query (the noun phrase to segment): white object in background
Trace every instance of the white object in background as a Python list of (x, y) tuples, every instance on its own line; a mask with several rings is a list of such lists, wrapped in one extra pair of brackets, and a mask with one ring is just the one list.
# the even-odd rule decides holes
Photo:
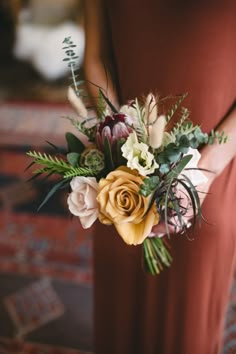
[(47, 80), (55, 80), (66, 75), (69, 71), (67, 63), (62, 60), (66, 57), (64, 50), (62, 50), (64, 38), (71, 36), (71, 38), (77, 46), (74, 50), (79, 57), (77, 64), (80, 66), (83, 60), (85, 41), (85, 37), (83, 28), (73, 22), (66, 22), (56, 26), (48, 26), (36, 25), (29, 23), (20, 23), (17, 28), (15, 44), (13, 49), (13, 53), (17, 59), (30, 62), (35, 69)]

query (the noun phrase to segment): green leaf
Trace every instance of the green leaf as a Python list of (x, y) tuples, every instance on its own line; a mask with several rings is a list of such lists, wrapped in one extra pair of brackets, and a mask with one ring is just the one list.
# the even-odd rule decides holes
[(178, 200), (172, 190), (170, 190), (170, 192), (171, 202), (173, 206), (173, 210), (176, 212), (179, 223), (179, 226), (182, 230), (183, 225), (183, 221), (182, 216), (180, 209), (181, 207)]
[(167, 111), (166, 117), (167, 123), (169, 122), (174, 115), (177, 110), (180, 106), (185, 98), (186, 98), (187, 94), (186, 92), (185, 94), (181, 95), (178, 100), (171, 108), (169, 111), (168, 113)]
[(66, 155), (67, 157), (67, 159), (71, 166), (72, 165), (74, 167), (76, 167), (78, 165), (79, 157), (80, 155), (78, 153), (74, 152), (71, 152)]
[(169, 196), (171, 189), (174, 178), (173, 176), (172, 178), (168, 180), (169, 182), (166, 192), (164, 204), (164, 219), (166, 230), (166, 234), (167, 232), (168, 237), (170, 237), (170, 234), (168, 226), (168, 208)]
[(113, 113), (118, 113), (117, 109), (116, 109), (107, 97), (103, 92), (102, 89), (99, 89), (99, 92), (102, 97), (111, 109)]
[(191, 159), (193, 155), (185, 155), (176, 166), (168, 173), (167, 177), (167, 181), (169, 181), (175, 178), (177, 178), (182, 171)]
[(170, 170), (170, 165), (166, 163), (164, 163), (160, 165), (159, 168), (160, 173), (165, 174), (169, 172)]
[(117, 161), (117, 165), (119, 166), (123, 165), (126, 165), (126, 161), (127, 162), (125, 158), (123, 157), (122, 153), (121, 148), (125, 142), (125, 139), (123, 138), (119, 139), (118, 139), (116, 143), (116, 147)]
[(140, 189), (139, 193), (144, 196), (146, 197), (152, 193), (156, 190), (160, 182), (160, 180), (158, 176), (150, 176), (152, 177), (146, 178), (142, 181), (144, 182), (140, 187)]
[(111, 147), (109, 141), (107, 137), (105, 137), (104, 140), (104, 148), (105, 164), (106, 168), (110, 171), (114, 170), (114, 164), (112, 154)]
[(66, 182), (68, 181), (62, 180), (60, 181), (54, 185), (47, 195), (46, 196), (42, 202), (39, 206), (37, 210), (39, 211), (48, 201), (55, 193), (55, 192), (65, 184), (69, 182)]
[(81, 153), (83, 152), (85, 148), (84, 144), (80, 141), (78, 137), (73, 134), (74, 133), (67, 132), (65, 135), (68, 147), (68, 149), (70, 152), (74, 152)]
[(201, 208), (201, 204), (198, 192), (197, 192), (196, 188), (192, 183), (192, 182), (187, 176), (183, 174), (183, 176), (186, 180), (190, 186), (192, 192), (196, 203), (197, 209), (197, 214), (199, 217), (200, 220), (202, 217)]
[(192, 189), (184, 182), (182, 181), (184, 180), (179, 179), (178, 182), (184, 187), (187, 192), (189, 197), (190, 197), (193, 211), (193, 227), (195, 226), (197, 213), (197, 208), (194, 195), (192, 192)]
[(80, 176), (89, 177), (96, 176), (96, 172), (90, 169), (85, 167), (86, 168), (80, 167), (71, 167), (70, 169), (64, 172), (64, 178), (67, 179), (72, 179), (73, 177)]

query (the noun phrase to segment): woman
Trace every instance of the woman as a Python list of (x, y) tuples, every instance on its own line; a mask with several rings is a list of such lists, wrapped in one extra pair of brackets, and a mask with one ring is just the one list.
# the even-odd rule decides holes
[[(203, 203), (203, 212), (207, 222), (194, 229), (194, 240), (190, 241), (182, 235), (173, 235), (171, 239), (171, 250), (174, 260), (170, 269), (165, 269), (160, 275), (153, 277), (144, 273), (141, 268), (141, 246), (127, 246), (111, 228), (98, 225), (94, 239), (95, 305), (95, 349), (97, 354), (217, 354), (221, 353), (225, 313), (235, 260), (236, 227), (233, 220), (236, 192), (235, 178), (236, 174), (236, 110), (235, 106), (236, 88), (236, 25), (235, 16), (236, 4), (234, 0), (210, 0), (188, 1), (182, 0), (112, 1), (86, 0), (86, 46), (84, 66), (87, 79), (105, 89), (110, 99), (117, 107), (130, 99), (153, 91), (163, 96), (188, 92), (188, 96), (184, 104), (191, 110), (191, 120), (196, 124), (201, 124), (203, 131), (209, 131), (214, 128), (225, 131), (230, 137), (230, 141), (224, 145), (211, 145), (203, 149), (199, 167), (216, 172), (209, 174), (209, 181), (202, 187), (202, 191), (209, 192)], [(96, 86), (88, 85), (92, 97), (97, 97)], [(160, 225), (155, 231), (162, 232)]]

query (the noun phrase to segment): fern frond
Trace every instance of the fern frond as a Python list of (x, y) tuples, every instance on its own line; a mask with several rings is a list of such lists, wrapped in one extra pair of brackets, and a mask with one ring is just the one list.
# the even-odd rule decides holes
[(54, 157), (49, 154), (34, 151), (31, 151), (27, 152), (27, 155), (33, 158), (34, 158), (34, 163), (44, 166), (46, 166), (44, 168), (33, 171), (36, 173), (50, 173), (50, 172), (64, 175), (66, 171), (71, 169), (71, 166), (65, 161), (56, 157)]
[(174, 126), (170, 133), (172, 136), (172, 134), (176, 136), (177, 134), (180, 135), (187, 135), (194, 132), (200, 126), (194, 126), (192, 122), (189, 121), (184, 123), (185, 122), (180, 121)]
[(171, 108), (166, 115), (167, 124), (169, 122), (175, 113), (182, 103), (185, 98), (186, 98), (187, 94), (188, 93), (181, 95), (179, 99)]
[(91, 177), (96, 175), (96, 173), (88, 168), (74, 167), (75, 168), (70, 168), (70, 170), (66, 171), (64, 174), (64, 178), (66, 179), (70, 179), (77, 176), (82, 176), (86, 177), (90, 176)]

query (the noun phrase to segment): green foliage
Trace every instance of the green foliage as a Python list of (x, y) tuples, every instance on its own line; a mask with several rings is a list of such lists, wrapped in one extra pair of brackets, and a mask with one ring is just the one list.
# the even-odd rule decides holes
[(80, 176), (93, 176), (94, 172), (91, 170), (87, 168), (81, 168), (79, 167), (75, 168), (65, 161), (64, 160), (57, 157), (52, 157), (52, 156), (48, 154), (32, 151), (34, 152), (28, 151), (27, 155), (34, 158), (34, 163), (38, 164), (45, 167), (32, 171), (36, 174), (50, 174), (48, 175), (54, 174), (58, 174), (66, 177), (67, 179), (71, 174), (73, 178), (75, 175)]
[(72, 167), (74, 167), (78, 166), (78, 165), (80, 154), (79, 154), (75, 152), (71, 152), (67, 154), (67, 156), (66, 154), (67, 160)]
[(192, 157), (192, 155), (187, 155), (183, 157), (176, 166), (171, 169), (171, 170), (167, 175), (167, 181), (170, 181), (177, 178), (191, 159)]
[(127, 160), (123, 157), (121, 149), (122, 145), (124, 144), (126, 140), (125, 138), (120, 138), (122, 139), (118, 139), (116, 143), (116, 158), (117, 166), (126, 165)]
[(34, 158), (34, 163), (41, 165), (46, 167), (36, 170), (35, 169), (34, 173), (42, 173), (49, 172), (63, 175), (65, 172), (71, 168), (71, 166), (65, 161), (62, 158), (54, 157), (49, 154), (34, 151), (31, 151), (27, 152), (27, 155), (33, 158)]
[(104, 94), (102, 89), (99, 89), (99, 95), (103, 98), (104, 102), (106, 102), (108, 106), (109, 106), (113, 113), (118, 113), (118, 111), (117, 110), (105, 94)]
[(78, 176), (91, 177), (96, 176), (96, 171), (92, 171), (92, 170), (88, 168), (76, 167), (71, 167), (69, 170), (64, 173), (64, 178), (67, 179), (72, 179), (74, 177)]
[(81, 122), (75, 119), (68, 117), (64, 117), (69, 120), (72, 124), (79, 132), (88, 137), (89, 141), (93, 142), (95, 139), (96, 125), (95, 125), (92, 127), (89, 128), (85, 125), (92, 121), (96, 121), (96, 118), (94, 117), (88, 118)]
[(73, 83), (74, 88), (77, 95), (79, 95), (82, 90), (81, 90), (77, 87), (83, 82), (81, 81), (77, 81), (76, 69), (76, 65), (78, 57), (75, 52), (74, 50), (76, 47), (76, 46), (73, 41), (72, 41), (70, 36), (64, 39), (63, 42), (66, 46), (63, 47), (63, 50), (65, 50), (66, 57), (63, 60), (63, 61), (68, 62), (68, 66), (71, 70), (72, 77)]
[(73, 134), (69, 132), (68, 131), (65, 135), (68, 147), (69, 152), (73, 152), (82, 153), (84, 151), (85, 147), (83, 143), (82, 143), (78, 137)]
[(220, 132), (212, 130), (209, 136), (208, 143), (210, 145), (211, 145), (216, 141), (218, 141), (219, 144), (223, 144), (228, 142), (229, 138), (227, 134), (224, 131)]
[(160, 182), (160, 180), (158, 176), (151, 176), (150, 178), (146, 178), (142, 181), (145, 182), (140, 186), (140, 190), (139, 193), (145, 197), (149, 196), (152, 193), (156, 190)]
[(104, 140), (104, 148), (105, 164), (107, 172), (113, 171), (115, 168), (112, 154), (111, 147), (109, 141), (107, 137), (105, 137)]
[(53, 186), (42, 202), (39, 206), (38, 208), (38, 212), (48, 201), (60, 188), (64, 187), (69, 184), (63, 180), (60, 181)]
[(181, 95), (177, 102), (175, 103), (167, 113), (166, 116), (167, 123), (169, 122), (174, 115), (175, 113), (181, 105), (184, 99), (186, 98), (187, 94), (188, 93)]

